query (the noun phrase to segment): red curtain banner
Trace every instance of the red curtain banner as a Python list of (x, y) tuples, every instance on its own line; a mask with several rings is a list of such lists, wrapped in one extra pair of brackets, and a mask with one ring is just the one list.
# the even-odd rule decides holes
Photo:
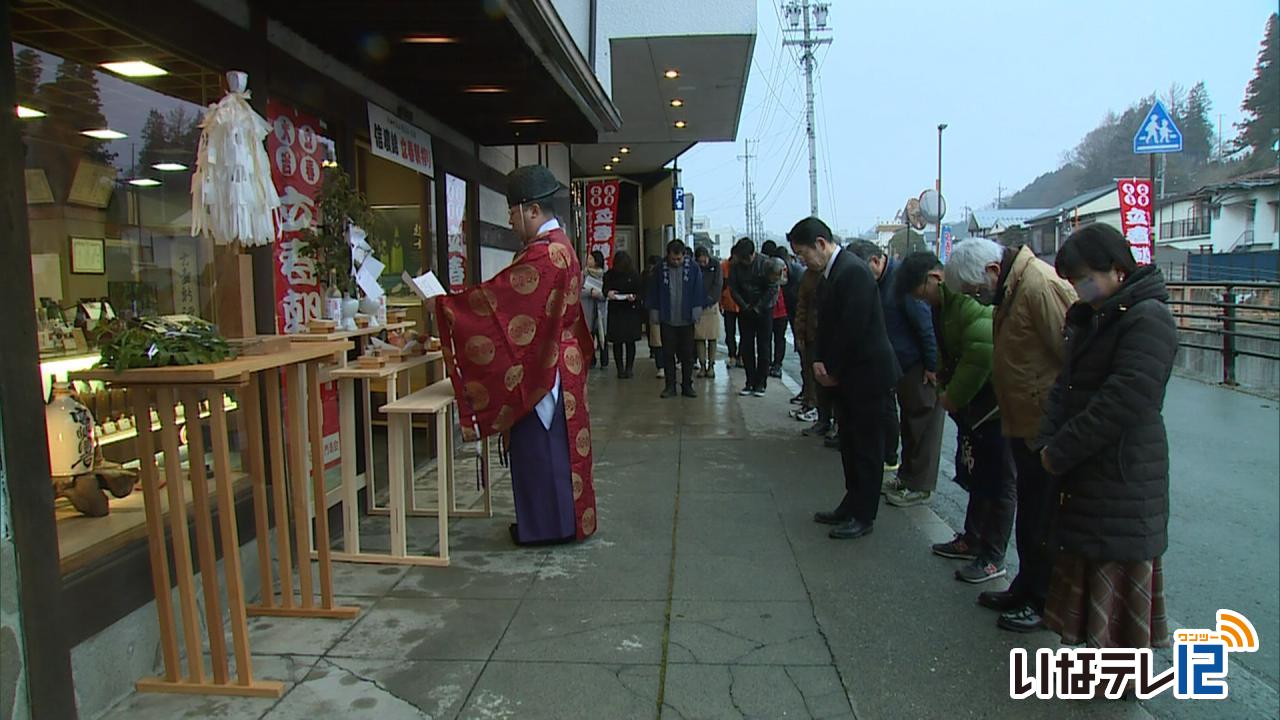
[(618, 198), (620, 183), (617, 179), (588, 183), (586, 191), (588, 239), (587, 250), (591, 252), (598, 250), (602, 252), (609, 266), (612, 266), (616, 243), (616, 233)]
[(1152, 250), (1155, 240), (1152, 213), (1152, 181), (1147, 178), (1127, 178), (1118, 181), (1121, 228), (1129, 244), (1133, 256), (1138, 265), (1147, 265), (1152, 263)]
[[(318, 120), (274, 99), (268, 102), (267, 115), (272, 131), (268, 138), (268, 153), (271, 160), (272, 178), (282, 203), (279, 239), (274, 247), (273, 273), (277, 332), (284, 334), (304, 332), (309, 321), (323, 317), (323, 300), (314, 260), (300, 253), (305, 244), (301, 235), (318, 221), (317, 202), (323, 180), (323, 162), (326, 156), (326, 146), (321, 140)], [(320, 387), (323, 410), (324, 461), (326, 468), (336, 467), (340, 458), (338, 398), (336, 383), (325, 383)]]

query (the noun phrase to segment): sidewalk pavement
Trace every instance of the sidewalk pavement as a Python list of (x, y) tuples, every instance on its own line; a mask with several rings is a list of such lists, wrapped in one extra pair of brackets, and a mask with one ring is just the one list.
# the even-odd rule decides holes
[[(585, 718), (1147, 718), (1146, 703), (1095, 701), (1013, 701), (1007, 697), (1009, 649), (1059, 646), (1052, 633), (1015, 636), (995, 629), (995, 614), (974, 604), (977, 592), (1005, 581), (970, 587), (952, 579), (958, 563), (930, 555), (929, 544), (950, 538), (954, 530), (928, 507), (882, 508), (873, 534), (857, 541), (831, 541), (810, 514), (833, 506), (843, 493), (838, 454), (798, 435), (799, 424), (786, 418), (788, 388), (772, 382), (767, 398), (738, 398), (742, 371), (699, 382), (701, 398), (661, 400), (651, 363), (641, 362), (633, 381), (596, 370), (591, 389), (600, 531), (587, 543), (546, 549), (515, 549), (506, 534), (512, 508), (506, 477), (495, 483), (497, 514), (492, 520), (457, 520), (451, 543), (454, 565), (448, 569), (336, 565), (335, 583), (342, 600), (365, 609), (355, 621), (251, 619), (255, 673), (286, 682), (287, 694), (278, 700), (131, 694), (108, 718), (261, 718), (265, 720), (345, 718)], [(1231, 705), (1191, 717), (1242, 717), (1257, 706)], [(409, 521), (421, 545), (434, 543), (434, 520)]]

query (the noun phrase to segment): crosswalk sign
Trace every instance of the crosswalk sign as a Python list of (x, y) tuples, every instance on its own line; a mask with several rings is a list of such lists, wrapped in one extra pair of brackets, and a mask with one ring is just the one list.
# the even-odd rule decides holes
[(1176, 127), (1170, 114), (1162, 102), (1157, 100), (1142, 122), (1133, 140), (1133, 153), (1141, 154), (1181, 152), (1183, 148), (1183, 140), (1180, 130)]

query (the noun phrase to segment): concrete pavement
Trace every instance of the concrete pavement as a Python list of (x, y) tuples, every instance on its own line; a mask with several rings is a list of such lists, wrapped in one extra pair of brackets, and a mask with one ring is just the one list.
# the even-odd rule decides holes
[[(1277, 709), (1277, 506), (1276, 409), (1274, 403), (1176, 380), (1166, 411), (1175, 447), (1173, 543), (1166, 558), (1170, 611), (1176, 621), (1197, 628), (1211, 623), (1218, 605), (1245, 611), (1262, 635), (1262, 652), (1232, 659), (1232, 699), (1224, 703), (1013, 701), (1007, 696), (1009, 648), (1058, 647), (1051, 633), (1017, 637), (994, 628), (995, 615), (973, 603), (978, 589), (951, 578), (957, 563), (930, 555), (928, 544), (950, 537), (964, 510), (947, 461), (934, 508), (882, 508), (873, 534), (857, 541), (833, 542), (809, 515), (834, 504), (843, 492), (837, 454), (798, 436), (799, 424), (786, 418), (788, 387), (774, 382), (766, 399), (737, 398), (742, 372), (699, 383), (701, 398), (661, 400), (651, 364), (641, 360), (634, 381), (597, 371), (591, 389), (600, 532), (586, 544), (548, 549), (514, 549), (505, 534), (510, 515), (509, 485), (498, 481), (498, 518), (458, 521), (451, 542), (455, 565), (446, 569), (338, 565), (337, 592), (367, 610), (354, 621), (253, 619), (251, 640), (258, 673), (288, 683), (281, 701), (148, 695), (129, 697), (109, 714), (113, 718), (736, 718), (1022, 718), (1275, 717)], [(433, 544), (434, 521), (410, 521), (416, 545)], [(945, 457), (953, 453), (954, 437), (949, 429)]]

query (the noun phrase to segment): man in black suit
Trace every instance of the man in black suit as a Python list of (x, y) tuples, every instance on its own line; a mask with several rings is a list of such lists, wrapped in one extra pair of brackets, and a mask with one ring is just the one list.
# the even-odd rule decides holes
[(876, 277), (866, 262), (833, 242), (830, 228), (815, 216), (797, 222), (786, 238), (810, 271), (823, 273), (824, 279), (819, 287), (818, 332), (813, 367), (816, 382), (832, 390), (833, 408), (841, 428), (840, 446), (847, 493), (835, 511), (816, 512), (814, 521), (837, 526), (829, 532), (833, 539), (853, 539), (870, 533), (877, 513), (884, 458), (884, 417), (889, 411), (893, 388), (902, 375), (886, 331)]

